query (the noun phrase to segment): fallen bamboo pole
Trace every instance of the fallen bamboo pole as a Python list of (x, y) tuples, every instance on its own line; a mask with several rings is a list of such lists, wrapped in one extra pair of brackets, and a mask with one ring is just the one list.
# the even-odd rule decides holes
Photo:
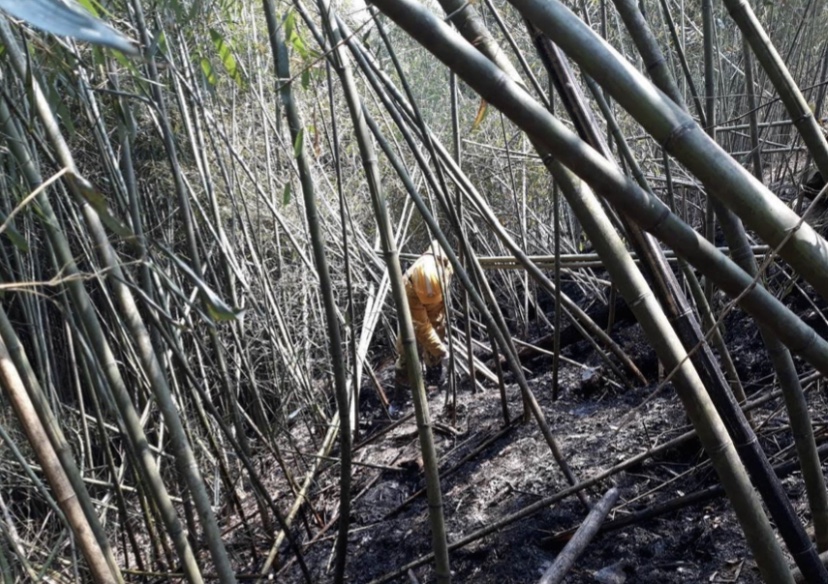
[[(583, 253), (579, 254), (560, 254), (560, 267), (570, 269), (602, 268), (603, 264), (597, 253)], [(485, 270), (502, 269), (517, 270), (526, 268), (512, 256), (506, 256), (477, 256), (480, 264)], [(532, 255), (527, 258), (540, 268), (552, 269), (555, 265), (556, 259), (554, 255)], [(759, 259), (771, 251), (767, 245), (757, 245), (750, 248), (755, 257)], [(664, 254), (668, 262), (672, 263), (677, 262), (677, 255), (673, 250), (665, 249)], [(402, 260), (413, 261), (420, 257), (412, 254), (400, 254)], [(630, 252), (632, 259), (638, 263), (639, 259), (635, 252)], [(722, 247), (717, 249), (726, 255), (730, 249)]]
[(578, 559), (586, 549), (588, 545), (598, 533), (608, 514), (618, 500), (619, 490), (614, 487), (609, 489), (599, 502), (595, 504), (589, 514), (565, 547), (558, 555), (553, 563), (545, 572), (538, 584), (560, 584)]

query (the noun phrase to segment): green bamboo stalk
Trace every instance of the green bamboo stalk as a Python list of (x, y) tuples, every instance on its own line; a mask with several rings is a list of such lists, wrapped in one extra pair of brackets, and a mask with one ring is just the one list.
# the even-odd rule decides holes
[[(786, 403), (811, 511), (814, 528), (817, 549), (821, 552), (828, 550), (828, 493), (818, 457), (814, 459), (816, 448), (810, 416), (804, 394), (790, 353), (772, 332), (763, 327), (760, 331), (776, 370)], [(758, 180), (762, 180), (763, 176), (761, 155), (758, 144), (758, 133), (755, 98), (753, 91), (753, 73), (752, 58), (747, 45), (747, 39), (743, 39), (743, 53), (745, 57), (745, 80), (747, 91), (753, 171)], [(757, 271), (756, 261), (744, 253), (740, 253), (740, 263), (750, 274)]]
[[(701, 344), (701, 350), (696, 353), (694, 358), (705, 383), (713, 395), (724, 397), (727, 391), (719, 366), (693, 317), (688, 303), (676, 279), (667, 266), (664, 254), (651, 237), (643, 234), (638, 226), (629, 222), (622, 213), (620, 220), (643, 261), (642, 263), (655, 286), (655, 290), (687, 350)], [(576, 127), (580, 135), (606, 158), (612, 162), (612, 156), (607, 146), (594, 128), (594, 123), (563, 57), (559, 55), (556, 47), (544, 39), (540, 44), (540, 49), (546, 56), (544, 63), (550, 68), (568, 111), (576, 122)], [(591, 78), (585, 78), (607, 121), (608, 126), (617, 137), (616, 141), (636, 180), (646, 192), (651, 193), (651, 189), (619, 130), (603, 94)], [(639, 29), (629, 26), (629, 17), (634, 13), (647, 28), (643, 16), (632, 2), (616, 2), (645, 61), (649, 63), (663, 63), (660, 53), (655, 55), (645, 53)], [(736, 379), (737, 399), (744, 400), (744, 394), (724, 344), (720, 342), (722, 349), (722, 357), (730, 366), (732, 377)], [(731, 411), (735, 409), (734, 404), (727, 403), (725, 407)], [(647, 48), (654, 47), (657, 51), (657, 46), (653, 40)], [(542, 33), (535, 33), (543, 39)]]
[[(713, 24), (713, 7), (712, 0), (701, 0), (702, 16), (703, 56), (704, 65), (705, 129), (712, 141), (716, 143), (716, 123), (717, 107), (716, 84), (716, 71), (714, 62), (715, 50), (715, 36)], [(716, 215), (714, 209), (714, 199), (708, 192), (705, 203), (705, 235), (708, 240), (715, 244)], [(708, 303), (712, 300), (714, 291), (712, 283), (709, 279), (705, 281), (705, 293)]]
[[(614, 0), (615, 5), (625, 24), (643, 60), (645, 69), (656, 85), (676, 103), (686, 109), (684, 101), (666, 60), (639, 6), (632, 0)], [(620, 152), (633, 170), (632, 174), (645, 191), (650, 189), (643, 174), (629, 147), (617, 127), (617, 123), (603, 102), (602, 94), (592, 87), (596, 82), (587, 76), (587, 82), (613, 130)], [(745, 399), (745, 393), (729, 351), (726, 346), (718, 328), (714, 331), (712, 341), (723, 360), (727, 376), (736, 399), (742, 403)], [(693, 294), (705, 327), (708, 331), (714, 323), (707, 298)], [(682, 261), (680, 266), (688, 281), (691, 292), (700, 286), (695, 275)], [(704, 110), (699, 109), (702, 119), (706, 119)], [(668, 11), (666, 15), (672, 28), (672, 20)], [(683, 52), (680, 52), (681, 61), (686, 64)], [(694, 88), (692, 95), (696, 96)]]
[[(351, 402), (353, 398), (348, 389), (339, 325), (331, 280), (325, 252), (325, 245), (317, 214), (314, 187), (303, 141), (305, 128), (302, 122), (290, 83), (282, 82), (291, 78), (288, 50), (285, 41), (283, 28), (277, 23), (274, 0), (264, 0), (264, 8), (268, 26), (271, 45), (281, 99), (287, 118), (305, 204), (305, 209), (328, 328), (330, 354), (334, 372), (335, 392), (339, 412), (340, 434), (340, 513), (334, 582), (343, 582), (347, 556), (347, 542), (349, 527), (351, 496), (350, 492), (351, 480)], [(352, 388), (353, 396), (357, 388)]]
[[(451, 120), (453, 154), (457, 164), (461, 166), (462, 154), (458, 108), (458, 91), (456, 75), (451, 71), (450, 78)], [(466, 343), (466, 353), (470, 356), (474, 355), (471, 316), (471, 310), (468, 292), (464, 289), (462, 299), (462, 305)], [(457, 218), (462, 231), (464, 225), (464, 210), (462, 194), (459, 187), (455, 187), (455, 204), (457, 211)], [(477, 393), (478, 386), (475, 382), (476, 376), (475, 372), (476, 366), (473, 358), (468, 359), (469, 378), (472, 382), (472, 393)], [(505, 424), (509, 424), (508, 404), (502, 403)], [(498, 378), (500, 389), (504, 384), (501, 374)], [(463, 265), (469, 265), (465, 261)]]
[[(149, 313), (150, 318), (155, 326), (167, 343), (178, 366), (189, 380), (204, 408), (211, 416), (214, 422), (220, 429), (224, 437), (239, 456), (248, 474), (253, 486), (268, 505), (276, 518), (282, 530), (280, 536), (276, 538), (276, 548), (278, 548), (284, 538), (288, 539), (289, 545), (296, 556), (306, 582), (311, 583), (311, 577), (303, 557), (294, 537), (289, 534), (288, 529), (293, 517), (283, 518), (279, 508), (268, 492), (257, 473), (252, 461), (239, 446), (229, 426), (225, 423), (223, 414), (213, 404), (208, 393), (201, 384), (206, 375), (199, 377), (191, 370), (189, 362), (180, 343), (172, 338), (172, 333), (164, 328), (153, 313)], [(267, 573), (270, 569), (264, 569), (262, 573)], [(304, 503), (304, 498), (300, 496), (300, 500)], [(330, 433), (335, 436), (335, 431)]]
[(809, 281), (822, 296), (828, 298), (828, 245), (809, 225), (800, 223), (799, 217), (758, 181), (723, 151), (680, 107), (669, 100), (570, 11), (556, 0), (541, 5), (533, 0), (512, 0), (513, 4), (528, 17), (577, 62), (623, 106), (660, 143), (702, 181), (708, 191), (725, 203), (767, 242), (774, 247), (781, 246), (779, 253)]
[[(809, 546), (803, 530), (761, 450), (755, 447), (758, 443), (728, 391), (718, 367), (704, 340), (697, 324), (690, 316), (689, 308), (670, 271), (661, 269), (665, 264), (661, 251), (653, 247), (662, 260), (648, 262), (651, 273), (661, 272), (661, 277), (656, 280), (661, 288), (660, 293), (665, 310), (679, 327), (678, 336), (687, 350), (702, 342), (702, 349), (695, 355), (701, 364), (707, 387), (720, 414), (735, 440), (737, 453), (743, 455), (746, 465), (756, 477), (776, 520), (787, 528), (784, 533), (793, 536), (786, 539), (798, 560), (803, 549), (808, 553)], [(610, 241), (606, 226), (602, 230), (592, 221), (601, 210), (600, 205), (579, 200), (579, 194), (558, 168), (556, 177), (568, 199), (571, 207), (582, 214), (592, 207), (593, 211), (587, 218), (579, 216), (579, 220), (598, 251)], [(636, 305), (635, 300), (648, 293), (647, 289), (631, 283), (627, 273), (612, 274), (618, 263), (631, 262), (626, 253), (622, 259), (618, 254), (607, 256), (605, 251), (604, 264), (613, 276), (613, 281), (618, 285), (646, 332), (648, 326), (641, 318), (652, 318), (652, 315), (638, 313), (645, 307)], [(660, 347), (668, 333), (649, 329), (651, 345)], [(557, 85), (571, 92), (575, 89), (574, 82), (568, 77), (558, 81)], [(692, 383), (678, 379), (679, 390), (689, 394)], [(819, 565), (813, 553), (810, 558), (810, 573), (818, 572)], [(587, 115), (577, 113), (577, 127), (589, 122)], [(640, 228), (622, 219), (629, 232), (636, 233)], [(638, 245), (647, 245), (648, 240), (639, 236), (634, 239)], [(578, 109), (578, 99), (568, 106), (570, 112)], [(549, 62), (561, 63), (559, 58), (549, 56)], [(703, 386), (695, 388), (707, 399)], [(595, 141), (593, 132), (586, 140)], [(554, 74), (563, 75), (567, 74), (556, 69)], [(616, 249), (616, 245), (609, 245), (610, 250)]]
[[(68, 242), (59, 227), (59, 222), (45, 193), (40, 193), (36, 199), (43, 217), (42, 223), (58, 264), (58, 269), (67, 276), (66, 283), (75, 311), (81, 322), (114, 397), (139, 463), (139, 469), (150, 488), (170, 534), (174, 541), (189, 582), (200, 583), (202, 579), (193, 554), (157, 468), (139, 418), (116, 365), (117, 361), (107, 341), (85, 289)], [(43, 182), (35, 165), (13, 123), (5, 101), (0, 100), (0, 123), (10, 138), (8, 144), (31, 188), (38, 188)], [(20, 56), (12, 51), (13, 41), (5, 21), (0, 21), (0, 34), (4, 39), (8, 54)], [(35, 83), (31, 87), (36, 98), (40, 100), (43, 107), (49, 107), (43, 103), (39, 86)]]
[[(672, 77), (651, 34), (638, 34), (632, 33), (646, 26), (646, 22), (635, 4), (630, 0), (614, 0), (618, 9), (641, 53), (648, 70), (658, 71), (659, 83), (672, 84)], [(628, 145), (612, 112), (597, 85), (590, 77), (585, 76), (585, 80), (605, 119), (618, 147), (619, 152), (626, 161), (632, 175), (640, 186), (649, 193), (653, 194), (641, 168)], [(718, 351), (724, 366), (726, 377), (738, 402), (745, 401), (745, 393), (731, 356), (717, 326), (713, 333), (712, 341)], [(693, 294), (694, 298), (706, 329), (710, 330), (715, 325), (706, 297)], [(687, 267), (685, 260), (679, 259), (679, 266), (687, 281), (691, 291), (695, 291), (700, 285), (694, 272)], [(672, 91), (666, 91), (677, 103), (684, 103), (676, 87), (672, 86)], [(698, 338), (683, 340), (687, 348), (699, 342)], [(685, 304), (678, 296), (680, 292), (676, 281), (673, 292), (679, 303)], [(673, 318), (685, 320), (689, 320), (689, 312), (687, 315)], [(707, 377), (716, 378), (715, 372), (709, 372)], [(685, 309), (679, 308), (680, 312), (687, 313)], [(708, 363), (712, 363), (713, 359), (707, 359)]]
[[(167, 376), (157, 356), (148, 331), (139, 312), (132, 293), (126, 284), (127, 278), (98, 217), (89, 204), (76, 191), (75, 196), (83, 203), (82, 208), (88, 229), (97, 243), (97, 251), (104, 265), (111, 271), (113, 277), (108, 280), (120, 310), (120, 317), (125, 321), (136, 347), (143, 368), (150, 380), (150, 384), (169, 431), (174, 454), (179, 470), (189, 488), (205, 534), (205, 538), (221, 581), (231, 583), (235, 582), (235, 573), (221, 537), (221, 532), (203, 479), (177, 407), (173, 401)], [(55, 130), (49, 134), (62, 162), (69, 168), (74, 169), (74, 160), (54, 123)], [(220, 365), (225, 363), (223, 350), (216, 351)], [(81, 81), (87, 90), (85, 72), (81, 71)], [(94, 96), (89, 92), (86, 100), (94, 105)], [(51, 112), (41, 111), (41, 116), (50, 116)], [(226, 365), (220, 371), (226, 374)], [(221, 379), (228, 379), (224, 374)]]
[[(74, 539), (85, 559), (93, 581), (99, 584), (105, 584), (123, 582), (116, 563), (110, 567), (111, 552), (108, 548), (102, 549), (97, 540), (101, 535), (89, 522), (73, 486), (60, 462), (54, 448), (29, 396), (20, 374), (12, 361), (5, 342), (0, 338), (0, 382), (3, 386), (44, 474), (52, 489), (68, 526), (74, 534)], [(6, 314), (0, 310), (4, 322)]]
[[(806, 403), (793, 360), (785, 346), (766, 327), (759, 328), (780, 383), (791, 422), (814, 521), (818, 545), (827, 541), (828, 493), (822, 473)], [(753, 454), (745, 452), (744, 457), (791, 552), (802, 569), (815, 581), (828, 581), (828, 572), (821, 566), (811, 543), (763, 453), (757, 452), (762, 460), (756, 461)], [(741, 221), (718, 201), (712, 201), (711, 208), (719, 219), (735, 262), (754, 278), (759, 272)], [(627, 10), (622, 15), (646, 61), (659, 63), (661, 53), (646, 22), (636, 16), (637, 8), (629, 6), (629, 2), (618, 0), (620, 4), (627, 4)], [(752, 432), (745, 422), (731, 415), (729, 428), (738, 444), (757, 444)], [(686, 107), (668, 73), (664, 73), (653, 81), (672, 97), (675, 103), (684, 109)], [(707, 120), (715, 120), (715, 105), (708, 103)], [(743, 394), (736, 398), (745, 401)], [(712, 132), (712, 122), (707, 131)]]
[(433, 548), (435, 553), (437, 583), (448, 584), (452, 581), (447, 546), (447, 538), (438, 468), (438, 463), (426, 393), (422, 378), (417, 346), (413, 332), (413, 326), (407, 300), (398, 253), (393, 237), (375, 152), (368, 127), (363, 114), (362, 102), (358, 95), (348, 58), (342, 47), (342, 34), (333, 16), (330, 4), (325, 0), (319, 0), (320, 13), (333, 49), (334, 67), (341, 81), (360, 150), (363, 167), (377, 220), (396, 307), (408, 370), (408, 378), (412, 381), (413, 397), (425, 474)]
[[(684, 83), (689, 87), (696, 113), (702, 126), (707, 126), (704, 108), (702, 104), (687, 60), (683, 42), (679, 38), (675, 23), (668, 4), (668, 0), (660, 0), (663, 15), (675, 50), (678, 55), (682, 70)], [(647, 63), (647, 71), (658, 81), (657, 85), (672, 98), (684, 101), (677, 86), (671, 87), (669, 91), (665, 89), (669, 87), (668, 83), (663, 83), (664, 77), (660, 71), (661, 67), (656, 67), (654, 63)], [(646, 54), (655, 54), (648, 50)]]
[(532, 70), (526, 58), (523, 54), (514, 38), (510, 29), (504, 21), (492, 0), (485, 0), (485, 4), (497, 23), (499, 28), (519, 62), (523, 73), (530, 81), (531, 85), (541, 102), (548, 107), (552, 106), (549, 98), (541, 86), (536, 76)]
[(753, 167), (753, 172), (759, 181), (763, 181), (764, 174), (762, 161), (762, 157), (759, 145), (759, 129), (755, 88), (753, 58), (748, 41), (743, 36), (742, 43), (742, 52), (744, 61), (745, 81), (745, 92), (747, 102), (750, 138), (751, 160)]
[[(185, 74), (183, 82), (177, 75), (172, 79), (176, 98), (188, 136), (193, 158), (196, 162), (204, 189), (209, 201), (209, 230), (218, 248), (215, 264), (220, 273), (214, 275), (214, 281), (233, 306), (239, 306), (238, 284), (239, 280), (238, 259), (221, 215), (218, 186), (211, 171), (211, 160), (207, 157), (212, 145), (214, 149), (218, 142), (213, 134), (218, 125), (215, 120), (208, 119), (208, 109), (193, 64), (187, 53), (187, 41), (179, 30), (179, 44)], [(240, 402), (243, 397), (241, 378), (245, 374), (255, 386), (256, 373), (251, 368), (243, 338), (245, 330), (243, 318), (228, 323), (234, 344), (229, 348), (221, 346), (219, 337), (211, 332), (211, 340), (216, 348), (214, 353), (223, 389), (221, 396), (231, 411), (237, 439), (243, 455), (249, 459), (253, 456), (244, 423), (244, 416)], [(220, 461), (219, 468), (235, 506), (246, 529), (250, 530), (251, 526), (233, 487), (224, 448), (214, 450)], [(231, 187), (233, 183), (228, 166), (233, 161), (215, 150), (213, 160), (221, 178), (228, 187), (228, 196), (232, 197)], [(265, 501), (257, 494), (256, 501), (262, 522), (266, 527), (270, 527), (270, 515)], [(264, 408), (254, 408), (253, 413), (262, 427), (269, 427), (268, 423), (262, 419)], [(228, 362), (233, 356), (232, 348), (236, 348), (236, 358), (242, 362), (241, 366), (229, 367)], [(196, 392), (192, 398), (200, 408), (202, 402)], [(199, 205), (198, 209), (204, 215), (208, 215)], [(213, 436), (209, 428), (205, 427), (206, 431)], [(198, 198), (193, 201), (198, 205)]]
[[(102, 262), (113, 275), (106, 280), (113, 292), (123, 318), (133, 338), (143, 368), (150, 380), (150, 384), (168, 429), (179, 470), (184, 478), (193, 498), (220, 581), (229, 584), (235, 584), (235, 575), (221, 537), (221, 533), (194, 454), (187, 438), (178, 409), (173, 401), (167, 379), (154, 351), (149, 335), (127, 283), (128, 279), (121, 268), (118, 258), (105, 232), (97, 212), (92, 208), (82, 191), (91, 188), (78, 173), (71, 153), (60, 131), (51, 109), (43, 99), (41, 93), (35, 91), (35, 106), (60, 161), (73, 174), (73, 180), (69, 181), (69, 187), (81, 207), (87, 227), (96, 244), (96, 250)], [(26, 78), (26, 69), (18, 48), (9, 35), (7, 26), (0, 25), (0, 32), (19, 77)], [(128, 396), (122, 404), (127, 407)]]
[[(332, 141), (337, 192), (339, 207), (339, 217), (341, 226), (344, 267), (348, 304), (348, 312), (350, 324), (348, 337), (350, 356), (352, 360), (352, 375), (351, 382), (358, 397), (360, 381), (359, 353), (355, 326), (358, 321), (356, 313), (356, 302), (353, 278), (351, 251), (348, 234), (348, 221), (350, 214), (345, 195), (343, 186), (342, 168), (339, 147), (339, 138), (335, 102), (330, 63), (326, 63), (326, 75), (328, 90), (328, 104), (331, 116)], [(354, 421), (354, 441), (359, 441), (359, 423), (357, 419), (359, 411), (359, 398), (353, 400), (352, 408)]]
[[(45, 427), (52, 445), (59, 458), (64, 470), (72, 484), (88, 522), (95, 533), (98, 545), (105, 555), (113, 577), (117, 581), (122, 581), (118, 567), (101, 524), (76, 464), (70, 448), (39, 386), (11, 325), (7, 318), (4, 310), (0, 309), (0, 333), (3, 337), (7, 349), (15, 359), (15, 364), (18, 370), (23, 372), (29, 394), (37, 409), (39, 418)], [(9, 147), (27, 177), (32, 188), (38, 188), (42, 182), (39, 176), (35, 174), (33, 164), (12, 121), (4, 100), (0, 100), (0, 125), (11, 142)], [(38, 198), (41, 204), (42, 193)], [(63, 238), (62, 243), (67, 244)]]
[(777, 91), (794, 125), (800, 134), (823, 177), (828, 177), (828, 143), (817, 121), (806, 100), (797, 86), (784, 62), (758, 20), (752, 9), (748, 0), (724, 0), (725, 5), (734, 21), (741, 30), (765, 72)]
[[(403, 2), (390, 2), (379, 5), (383, 10), (416, 37), (420, 32), (427, 31), (431, 42), (429, 48), (435, 50), (434, 44), (440, 42), (435, 38), (434, 29), (438, 27), (437, 23), (427, 22), (427, 14), (424, 10), (417, 12), (415, 8), (408, 6), (409, 10), (402, 10)], [(761, 537), (747, 529), (746, 534), (749, 539), (753, 538), (752, 543), (755, 552), (765, 553), (765, 546), (771, 546), (768, 551), (776, 547), (765, 517)], [(780, 578), (791, 578), (777, 548), (772, 562), (766, 562), (767, 558), (757, 556), (758, 560), (764, 563), (766, 574), (774, 574)], [(459, 44), (454, 42), (452, 46), (447, 43), (439, 46), (437, 50), (443, 50), (439, 57), (448, 62), (457, 65), (461, 50)], [(761, 518), (762, 514), (755, 502), (752, 509), (741, 508), (741, 519), (748, 523), (756, 520), (763, 524)], [(474, 62), (478, 67), (473, 74), (469, 70), (464, 71), (467, 80), (474, 86), (479, 86), (481, 82), (482, 63)], [(734, 505), (740, 505), (745, 501), (735, 498)], [(728, 472), (729, 465), (725, 464), (720, 471)], [(498, 82), (498, 86), (502, 88), (504, 84), (502, 77)], [(467, 62), (472, 60), (472, 55), (465, 54)], [(746, 478), (742, 476), (742, 487), (745, 487)], [(490, 90), (483, 96), (490, 95)], [(533, 127), (534, 132), (537, 133), (537, 128)], [(746, 492), (751, 492), (748, 486)], [(446, 41), (442, 37), (439, 41)], [(478, 83), (472, 82), (473, 78)]]
[[(204, 133), (198, 112), (191, 112), (189, 105), (195, 108), (203, 107), (203, 101), (199, 92), (199, 84), (193, 82), (192, 62), (186, 54), (186, 42), (179, 32), (179, 46), (183, 56), (185, 79), (189, 88), (189, 103), (184, 93), (183, 84), (177, 75), (173, 79), (174, 93), (188, 138), (187, 142), (190, 146), (206, 194), (209, 200), (212, 219), (210, 232), (215, 234), (215, 238), (220, 250), (217, 257), (222, 274), (214, 279), (220, 286), (219, 290), (228, 298), (232, 306), (238, 306), (238, 299), (235, 286), (236, 272), (233, 268), (232, 248), (223, 225), (209, 163), (206, 158), (208, 150), (204, 137)], [(225, 350), (215, 330), (211, 328), (210, 335), (214, 348), (218, 377), (223, 389), (220, 393), (231, 412), (240, 446), (248, 457), (252, 455), (244, 428), (236, 384), (232, 383)], [(196, 250), (191, 250), (194, 267), (199, 268), (200, 258)], [(223, 157), (216, 156), (216, 165), (226, 174)], [(169, 156), (171, 165), (177, 164), (177, 157)], [(165, 135), (169, 132), (168, 124), (162, 122)], [(183, 174), (173, 165), (173, 175)], [(239, 326), (240, 322), (234, 322), (230, 326), (234, 327)], [(194, 203), (201, 209), (198, 200), (194, 198)]]

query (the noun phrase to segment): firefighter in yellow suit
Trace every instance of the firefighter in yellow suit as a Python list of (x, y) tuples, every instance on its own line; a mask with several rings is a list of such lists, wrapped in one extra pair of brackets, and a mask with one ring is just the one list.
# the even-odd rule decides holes
[[(426, 381), (430, 383), (439, 383), (442, 373), (442, 362), (448, 351), (444, 342), (446, 332), (445, 292), (448, 288), (453, 272), (452, 266), (437, 240), (433, 240), (427, 249), (405, 273), (403, 279), (416, 340), (421, 349), (426, 367)], [(399, 356), (395, 364), (396, 381), (398, 386), (407, 386), (406, 360), (402, 348), (401, 338), (399, 333), (396, 340), (396, 349)]]

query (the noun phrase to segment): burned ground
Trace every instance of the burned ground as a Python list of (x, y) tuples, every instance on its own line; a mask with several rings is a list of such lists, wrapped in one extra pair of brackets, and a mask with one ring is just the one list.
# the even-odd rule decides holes
[[(429, 397), (440, 463), (444, 510), (449, 543), (471, 535), (568, 486), (535, 422), (520, 423), (523, 410), (518, 386), (507, 383), (506, 392), (512, 424), (506, 427), (497, 387), (473, 395), (467, 380), (458, 384), (456, 407), (444, 392)], [(559, 371), (560, 398), (552, 401), (551, 358), (544, 357), (525, 360), (532, 389), (569, 464), (579, 481), (589, 479), (624, 461), (688, 432), (690, 425), (672, 385), (658, 386), (659, 374), (652, 349), (642, 339), (638, 325), (623, 324), (612, 335), (652, 381), (646, 386), (621, 384), (611, 378), (601, 360), (584, 341), (568, 345), (563, 354), (574, 362), (563, 362)], [(599, 534), (564, 581), (574, 584), (601, 583), (760, 582), (759, 574), (729, 504), (722, 495), (714, 495), (697, 502)], [(384, 416), (374, 387), (367, 382), (361, 392), (361, 429), (363, 444), (356, 452), (356, 461), (385, 467), (355, 466), (348, 577), (352, 583), (372, 582), (431, 552), (431, 539), (414, 416), (394, 423)], [(454, 582), (501, 583), (536, 583), (563, 545), (566, 532), (581, 524), (587, 512), (577, 497), (568, 497), (451, 552)], [(717, 485), (717, 479), (697, 440), (693, 438), (603, 480), (586, 492), (593, 503), (612, 485), (622, 494), (608, 520), (619, 520)], [(751, 400), (771, 393), (775, 386), (755, 325), (735, 311), (726, 320), (729, 346)], [(773, 465), (790, 458), (792, 441), (780, 397), (775, 397), (753, 411), (753, 422)], [(332, 554), (333, 532), (304, 550), (314, 581), (325, 581)], [(321, 477), (315, 499), (316, 511), (329, 518), (336, 511), (336, 471)], [(798, 471), (792, 472), (782, 482), (799, 516), (808, 521), (807, 501)], [(433, 564), (426, 562), (389, 582), (435, 582)], [(815, 427), (821, 427), (826, 411), (826, 396), (816, 388), (808, 393)], [(294, 563), (279, 574), (287, 581), (302, 581)], [(386, 367), (378, 376), (384, 387), (392, 384), (392, 368)]]

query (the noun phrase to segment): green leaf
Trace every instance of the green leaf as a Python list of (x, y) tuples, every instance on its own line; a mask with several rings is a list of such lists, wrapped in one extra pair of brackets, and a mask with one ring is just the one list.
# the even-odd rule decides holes
[(282, 199), (283, 206), (287, 206), (290, 202), (291, 198), (291, 183), (287, 182), (284, 187)]
[(210, 33), (211, 39), (218, 53), (220, 59), (225, 69), (233, 80), (240, 86), (244, 85), (240, 69), (237, 65), (237, 62), (230, 45), (220, 33), (214, 29), (210, 29)]
[(163, 55), (168, 53), (166, 34), (164, 31), (159, 31), (155, 37), (155, 41), (159, 50), (160, 50)]
[(99, 18), (101, 16), (94, 4), (89, 0), (78, 0), (78, 3), (82, 5), (85, 9), (89, 11), (94, 17)]
[(292, 36), (295, 29), (295, 12), (292, 7), (288, 13), (284, 20), (285, 34), (285, 39), (290, 39)]
[(136, 66), (119, 51), (115, 51), (111, 54), (119, 64), (130, 72), (134, 78), (138, 79), (142, 77), (141, 73)]
[(304, 133), (304, 129), (300, 129), (296, 137), (294, 144), (294, 154), (295, 158), (299, 158), (303, 151)]
[(0, 10), (16, 18), (24, 20), (39, 29), (56, 35), (69, 37), (114, 48), (128, 54), (138, 54), (137, 49), (127, 37), (96, 17), (97, 11), (88, 0), (82, 4), (90, 12), (87, 12), (60, 0), (0, 0)]
[(67, 101), (62, 99), (57, 102), (55, 109), (62, 123), (66, 130), (68, 137), (71, 138), (75, 135), (76, 129), (73, 120), (73, 116), (67, 105)]
[(304, 41), (296, 29), (294, 29), (292, 37), (290, 39), (290, 43), (296, 53), (297, 53), (301, 56), (303, 60), (307, 60), (309, 57), (309, 52), (306, 45)]
[(214, 321), (223, 321), (236, 320), (242, 317), (245, 310), (231, 307), (221, 299), (221, 297), (209, 287), (205, 281), (185, 262), (161, 244), (157, 243), (158, 248), (160, 248), (199, 290), (201, 297), (205, 304), (209, 315)]
[(92, 53), (92, 57), (93, 63), (96, 69), (103, 69), (106, 64), (106, 59), (103, 50), (99, 47), (93, 47)]
[(80, 194), (92, 207), (96, 212), (105, 226), (114, 233), (125, 239), (134, 239), (135, 235), (130, 229), (113, 216), (108, 207), (105, 197), (90, 183), (81, 177), (75, 176), (71, 174), (67, 174), (67, 179), (73, 183)]
[(11, 243), (20, 251), (27, 254), (29, 250), (28, 242), (17, 230), (11, 222), (7, 222), (8, 218), (4, 213), (0, 212), (0, 226), (2, 226), (2, 232), (4, 236), (8, 238)]
[(202, 71), (206, 80), (210, 86), (215, 87), (217, 83), (217, 79), (215, 73), (211, 64), (209, 60), (203, 57), (200, 62)]
[(286, 42), (290, 44), (296, 53), (297, 53), (304, 59), (308, 59), (310, 53), (306, 44), (298, 32), (296, 24), (296, 19), (295, 12), (291, 9), (284, 21)]
[(310, 80), (311, 78), (310, 73), (310, 69), (306, 67), (302, 70), (301, 77), (301, 84), (303, 88), (307, 90), (310, 84)]

